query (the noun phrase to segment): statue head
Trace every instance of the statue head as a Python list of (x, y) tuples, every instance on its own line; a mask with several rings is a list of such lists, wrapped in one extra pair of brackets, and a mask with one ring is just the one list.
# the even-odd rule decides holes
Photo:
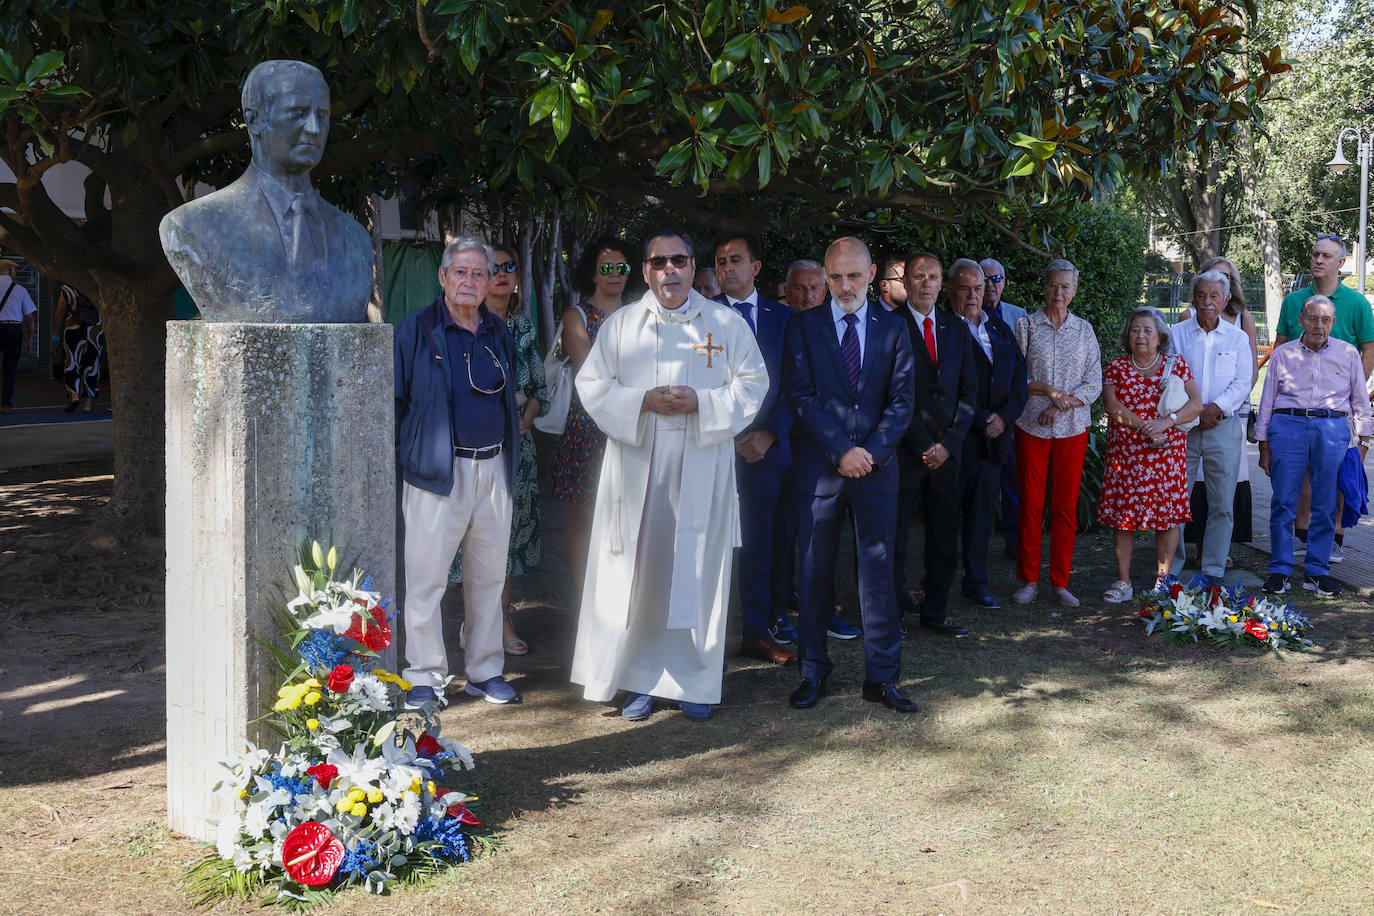
[(322, 73), (315, 67), (305, 62), (292, 60), (273, 60), (260, 63), (251, 71), (244, 83), (241, 97), (245, 123), (249, 132), (254, 164), (267, 173), (279, 177), (308, 174), (319, 162), (323, 154), (330, 121), (330, 94)]

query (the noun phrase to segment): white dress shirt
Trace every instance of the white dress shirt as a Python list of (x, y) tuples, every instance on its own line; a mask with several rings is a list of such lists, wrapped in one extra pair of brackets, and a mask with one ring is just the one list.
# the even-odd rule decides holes
[(981, 321), (976, 325), (964, 316), (960, 316), (969, 328), (975, 340), (980, 346), (989, 361), (993, 362), (993, 352), (987, 326), (990, 316), (980, 310)]
[(1198, 386), (1202, 404), (1215, 404), (1227, 418), (1237, 413), (1242, 405), (1248, 402), (1252, 377), (1251, 351), (1248, 336), (1235, 325), (1219, 319), (1216, 328), (1209, 332), (1202, 330), (1195, 317), (1175, 325), (1171, 331), (1170, 352), (1181, 355), (1187, 363)]
[[(866, 302), (853, 313), (857, 319), (854, 327), (857, 335), (860, 354), (860, 362), (862, 366), (866, 348), (866, 322), (868, 303)], [(845, 312), (835, 304), (832, 299), (830, 306), (838, 342), (842, 343), (847, 324), (843, 319)]]

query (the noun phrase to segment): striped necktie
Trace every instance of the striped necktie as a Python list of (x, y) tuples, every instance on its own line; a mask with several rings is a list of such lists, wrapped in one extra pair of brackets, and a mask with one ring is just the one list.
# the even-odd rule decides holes
[(858, 396), (861, 365), (861, 355), (856, 327), (857, 317), (852, 314), (846, 314), (842, 317), (846, 325), (840, 346), (851, 396)]

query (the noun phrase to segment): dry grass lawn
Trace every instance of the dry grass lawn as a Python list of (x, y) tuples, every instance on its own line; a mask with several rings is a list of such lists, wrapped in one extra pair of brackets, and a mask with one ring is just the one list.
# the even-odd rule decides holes
[[(474, 748), (479, 763), (467, 788), (484, 797), (480, 813), (503, 838), (500, 850), (414, 889), (383, 898), (348, 892), (331, 913), (484, 913), (1367, 913), (1374, 909), (1374, 753), (1374, 614), (1366, 600), (1306, 601), (1325, 646), (1309, 656), (1162, 647), (1122, 611), (1090, 601), (1067, 617), (1045, 603), (981, 613), (954, 598), (954, 614), (974, 628), (975, 638), (954, 642), (915, 631), (904, 654), (905, 681), (923, 711), (905, 718), (861, 701), (861, 648), (837, 643), (833, 694), (810, 712), (785, 707), (796, 669), (728, 662), (723, 707), (704, 725), (663, 710), (643, 724), (625, 723), (612, 708), (584, 702), (566, 680), (574, 621), (555, 560), (539, 583), (524, 583), (516, 621), (536, 652), (508, 665), (526, 702), (504, 709), (458, 697), (444, 715), (446, 731)], [(107, 468), (73, 468), (60, 482), (13, 474), (5, 480), (0, 575), (11, 590), (0, 667), (0, 803), (8, 826), (0, 847), (0, 913), (180, 913), (190, 909), (179, 875), (203, 850), (164, 831), (161, 544), (117, 555), (81, 543), (80, 517), (108, 491)], [(1111, 576), (1107, 540), (1085, 537), (1075, 580), (1092, 599)], [(993, 592), (1008, 595), (1010, 572), (1003, 568)], [(251, 901), (214, 912), (260, 912)], [(1260, 557), (1237, 555), (1254, 570)]]

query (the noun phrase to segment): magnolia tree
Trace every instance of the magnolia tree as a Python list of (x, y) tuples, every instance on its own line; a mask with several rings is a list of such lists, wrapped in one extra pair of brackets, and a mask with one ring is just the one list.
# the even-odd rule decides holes
[[(54, 0), (7, 5), (0, 15), (0, 155), (18, 178), (0, 189), (0, 243), (97, 299), (105, 317), (114, 383), (116, 470), (111, 519), (123, 535), (158, 529), (162, 515), (163, 328), (175, 283), (157, 242), (156, 225), (196, 180), (220, 181), (241, 169), (248, 145), (237, 112), (239, 82), (254, 62), (269, 57), (305, 58), (324, 70), (333, 89), (335, 122), (328, 153), (317, 174), (327, 196), (358, 211), (367, 192), (387, 192), (405, 181), (433, 194), (599, 210), (611, 202), (710, 224), (727, 205), (752, 228), (829, 224), (893, 206), (939, 222), (975, 219), (1016, 232), (1007, 215), (1026, 204), (1044, 211), (1110, 194), (1127, 175), (1159, 173), (1177, 153), (1230, 137), (1257, 120), (1280, 54), (1247, 46), (1244, 27), (1257, 16), (1254, 1), (1221, 4), (1182, 0), (1009, 0), (1005, 3), (849, 2), (773, 5), (771, 0), (676, 0), (596, 6), (539, 0), (360, 0), (193, 2), (183, 0)], [(81, 162), (93, 171), (85, 221), (69, 218), (49, 199), (41, 176), (61, 162)]]

